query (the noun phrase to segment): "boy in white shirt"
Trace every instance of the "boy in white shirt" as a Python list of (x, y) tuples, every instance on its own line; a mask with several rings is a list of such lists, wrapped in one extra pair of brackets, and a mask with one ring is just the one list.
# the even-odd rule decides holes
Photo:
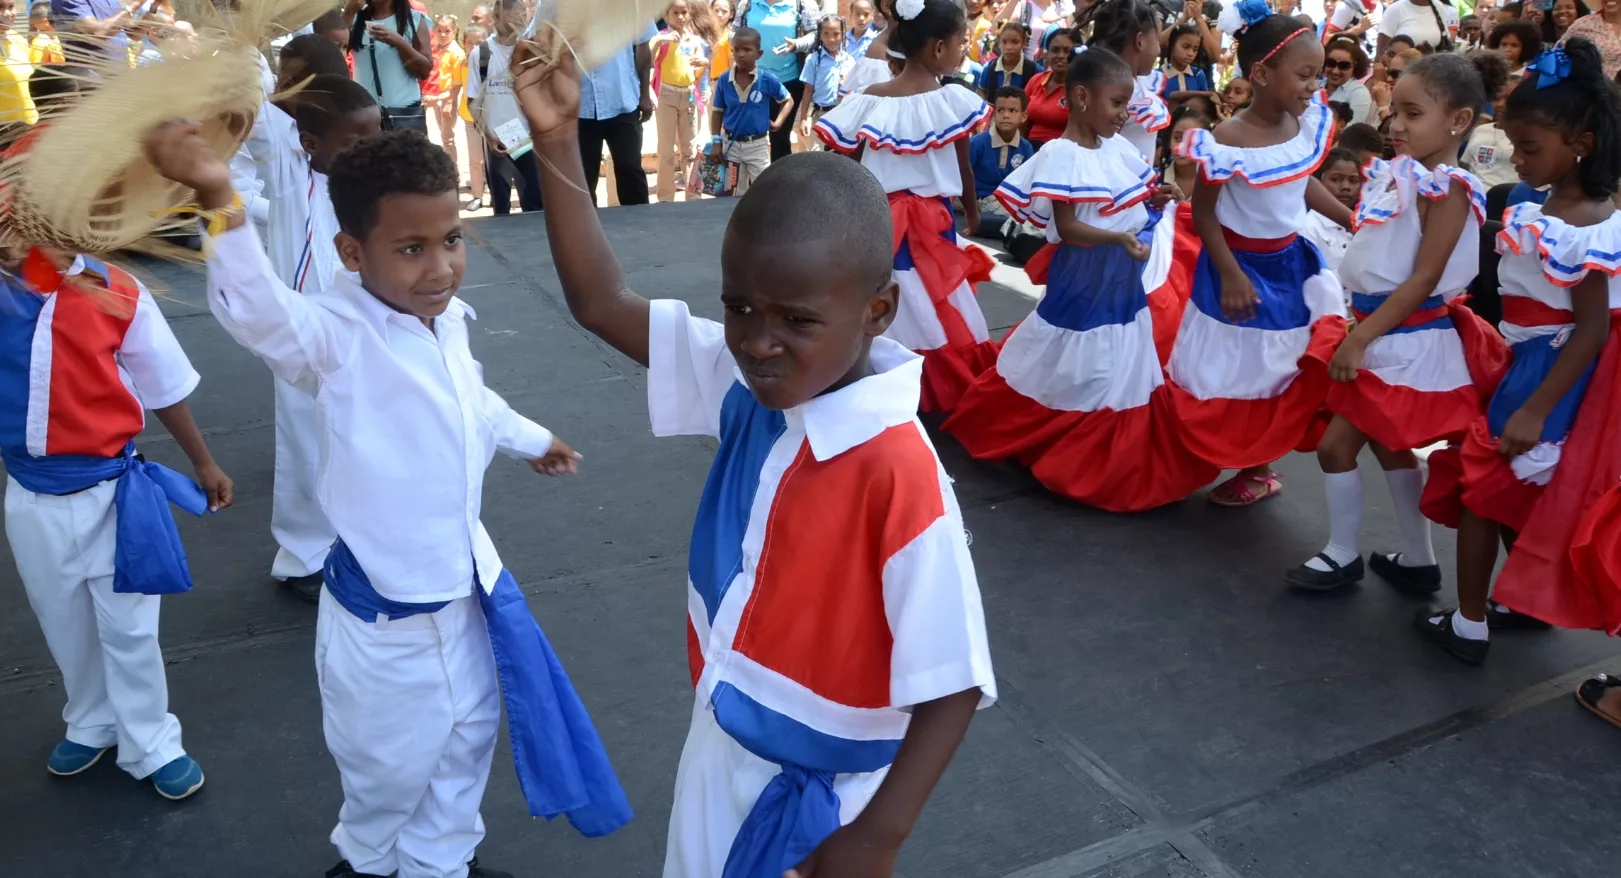
[(1502, 116), (1507, 95), (1519, 84), (1520, 77), (1512, 76), (1494, 103), (1493, 120), (1476, 127), (1470, 136), (1460, 162), (1467, 169), (1475, 173), (1488, 187), (1519, 182), (1519, 176), (1513, 164), (1513, 147), (1507, 136), (1496, 123), (1496, 119)]
[(608, 834), (629, 820), (630, 811), (595, 730), (479, 519), (485, 470), (498, 449), (549, 475), (572, 474), (580, 455), (487, 389), (468, 345), (472, 309), (455, 297), (465, 266), (456, 167), (444, 152), (414, 132), (386, 132), (345, 150), (333, 164), (329, 180), (340, 230), (335, 243), (344, 268), (326, 294), (304, 297), (278, 280), (244, 215), (227, 171), (193, 123), (171, 122), (146, 137), (146, 156), (167, 178), (196, 190), (201, 208), (225, 216), (225, 228), (208, 247), (210, 308), (232, 337), (266, 361), (279, 377), (315, 395), (321, 434), (318, 497), (339, 538), (327, 558), (318, 619), (316, 658), (326, 742), (339, 768), (345, 799), (331, 838), (343, 859), (329, 874), (415, 878), (508, 878), (478, 865), (473, 854), (485, 831), (479, 808), (488, 778), (504, 694), (521, 787), (534, 816), (566, 815), (586, 835)]
[[(1358, 202), (1362, 180), (1361, 171), (1354, 153), (1342, 148), (1336, 148), (1331, 151), (1315, 174), (1337, 200), (1354, 211)], [(1329, 270), (1337, 271), (1352, 238), (1352, 233), (1316, 211), (1311, 211), (1308, 215), (1303, 234), (1317, 246)]]

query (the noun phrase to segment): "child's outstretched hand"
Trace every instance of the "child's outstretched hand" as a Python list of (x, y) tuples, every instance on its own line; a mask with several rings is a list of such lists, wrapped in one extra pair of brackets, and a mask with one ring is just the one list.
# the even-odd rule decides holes
[(161, 125), (146, 136), (142, 145), (147, 159), (163, 177), (197, 191), (199, 194), (231, 190), (231, 180), (228, 164), (214, 153), (213, 147), (203, 138), (201, 124), (188, 120), (172, 120)]
[(211, 461), (196, 467), (197, 482), (204, 491), (208, 499), (208, 508), (210, 512), (218, 512), (232, 505), (234, 501), (234, 483), (218, 465)]
[(514, 50), (511, 66), (518, 71), (514, 78), (513, 89), (534, 138), (539, 139), (577, 124), (581, 92), (580, 80), (571, 51), (562, 38), (553, 28), (542, 26), (533, 40), (522, 40)]
[(899, 847), (876, 834), (866, 830), (858, 820), (833, 832), (799, 865), (785, 873), (784, 878), (892, 878)]
[(531, 468), (538, 474), (556, 476), (577, 474), (577, 465), (584, 457), (559, 438), (554, 435), (550, 446), (546, 454), (530, 461)]

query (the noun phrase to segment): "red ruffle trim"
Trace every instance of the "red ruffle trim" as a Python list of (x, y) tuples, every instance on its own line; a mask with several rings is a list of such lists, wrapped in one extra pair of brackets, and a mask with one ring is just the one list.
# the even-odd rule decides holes
[(1147, 405), (1123, 411), (1066, 412), (1050, 409), (1012, 389), (994, 369), (975, 382), (943, 428), (955, 436), (974, 457), (982, 459), (1016, 459), (1031, 469), (1032, 475), (1051, 491), (1088, 505), (1113, 512), (1143, 511), (1179, 501), (1215, 480), (1221, 471), (1190, 453), (1181, 443), (1174, 424), (1176, 414), (1167, 387), (1155, 389)]
[(1330, 389), (1326, 405), (1329, 412), (1342, 416), (1371, 440), (1392, 451), (1407, 451), (1428, 446), (1441, 441), (1458, 441), (1481, 411), (1480, 397), (1473, 386), (1465, 386), (1449, 391), (1421, 391), (1405, 386), (1388, 384), (1369, 371), (1361, 370), (1353, 383), (1334, 382)]
[(1345, 334), (1346, 321), (1339, 316), (1328, 316), (1315, 322), (1307, 350), (1298, 362), (1300, 373), (1281, 395), (1266, 399), (1198, 399), (1166, 378), (1176, 409), (1183, 443), (1198, 457), (1222, 469), (1241, 469), (1272, 464), (1292, 451), (1313, 452), (1330, 421), (1323, 406), (1330, 388), (1327, 363)]
[(1610, 335), (1549, 485), (1532, 508), (1497, 583), (1494, 596), (1506, 605), (1562, 628), (1601, 630), (1613, 635), (1621, 632), (1621, 442), (1615, 438), (1621, 435), (1621, 312), (1612, 312)]
[(1460, 444), (1432, 453), (1429, 459), (1430, 474), (1421, 497), (1420, 508), (1427, 518), (1449, 528), (1457, 528), (1465, 509), (1483, 518), (1497, 522), (1515, 531), (1522, 531), (1544, 487), (1523, 481), (1513, 472), (1509, 460), (1497, 451), (1497, 440), (1492, 437), (1485, 417), (1481, 414), (1471, 423)]
[[(994, 369), (999, 347), (996, 343), (988, 341), (963, 345), (956, 345), (918, 352), (923, 358), (922, 392), (919, 409), (923, 412), (952, 412), (957, 408), (965, 393), (979, 376)], [(955, 310), (947, 306), (943, 310), (956, 314)]]

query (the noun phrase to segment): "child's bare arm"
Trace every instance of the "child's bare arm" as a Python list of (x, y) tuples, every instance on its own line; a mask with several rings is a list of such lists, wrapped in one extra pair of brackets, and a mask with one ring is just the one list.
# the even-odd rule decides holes
[(195, 422), (187, 401), (182, 400), (167, 407), (155, 410), (157, 417), (165, 426), (192, 463), (199, 484), (207, 495), (210, 512), (216, 512), (228, 507), (234, 502), (234, 484), (214, 460), (200, 431)]
[(981, 697), (980, 689), (972, 689), (917, 705), (890, 771), (865, 809), (854, 821), (834, 832), (815, 849), (806, 860), (788, 873), (789, 878), (891, 878), (899, 849), (911, 831), (924, 806), (963, 739)]
[[(581, 84), (568, 49), (562, 46), (558, 64), (530, 63), (528, 43), (521, 43), (514, 52), (513, 67), (519, 70), (513, 87), (532, 132), (535, 151), (541, 162), (540, 182), (547, 208), (545, 215), (549, 245), (570, 312), (582, 326), (643, 366), (649, 363), (649, 301), (627, 289), (620, 266), (597, 217), (595, 206), (587, 190), (579, 147), (577, 123)], [(550, 30), (536, 40), (542, 44), (556, 39)]]

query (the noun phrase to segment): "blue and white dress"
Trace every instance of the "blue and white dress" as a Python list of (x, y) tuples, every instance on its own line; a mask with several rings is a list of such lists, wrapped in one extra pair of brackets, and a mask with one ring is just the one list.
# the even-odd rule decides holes
[(1189, 130), (1177, 151), (1198, 163), (1203, 182), (1220, 187), (1215, 209), (1226, 243), (1258, 296), (1253, 318), (1240, 323), (1222, 312), (1221, 278), (1206, 246), (1195, 267), (1192, 294), (1168, 364), (1168, 375), (1185, 443), (1205, 461), (1229, 470), (1270, 464), (1295, 449), (1310, 450), (1320, 436), (1321, 421), (1317, 416), (1329, 390), (1327, 364), (1346, 329), (1340, 284), (1314, 245), (1297, 233), (1306, 225), (1305, 192), (1308, 180), (1330, 151), (1334, 125), (1333, 113), (1319, 95), (1300, 118), (1298, 134), (1281, 144), (1250, 148), (1222, 145), (1208, 129)]

